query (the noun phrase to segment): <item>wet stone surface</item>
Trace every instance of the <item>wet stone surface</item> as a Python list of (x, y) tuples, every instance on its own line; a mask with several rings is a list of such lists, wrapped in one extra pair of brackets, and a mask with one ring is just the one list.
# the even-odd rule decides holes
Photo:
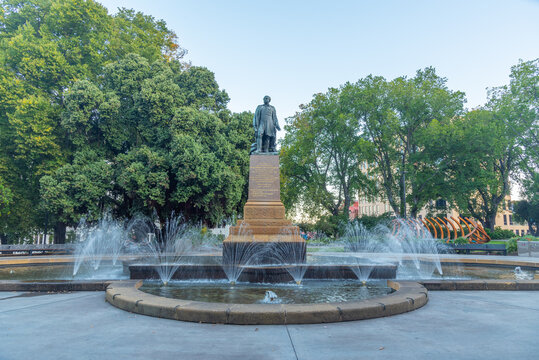
[(227, 282), (176, 282), (170, 283), (166, 286), (162, 286), (159, 282), (153, 282), (145, 281), (143, 286), (139, 290), (155, 295), (171, 298), (198, 301), (222, 303), (250, 304), (263, 303), (272, 304), (329, 303), (335, 302), (356, 301), (387, 295), (393, 291), (387, 286), (385, 281), (370, 282), (365, 285), (358, 281), (314, 281), (306, 280), (300, 286), (294, 283), (278, 284), (257, 284), (241, 283), (233, 285)]

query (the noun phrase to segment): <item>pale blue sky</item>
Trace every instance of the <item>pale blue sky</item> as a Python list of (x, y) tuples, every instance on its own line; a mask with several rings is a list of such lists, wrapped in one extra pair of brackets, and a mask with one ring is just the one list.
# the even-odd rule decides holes
[(403, 75), (413, 76), (416, 70), (428, 66), (435, 66), (438, 74), (447, 78), (450, 89), (465, 91), (469, 109), (483, 104), (486, 99), (486, 88), (506, 84), (511, 66), (517, 63), (519, 58), (529, 60), (539, 57), (539, 1), (518, 0), (376, 1), (247, 1), (188, 0), (176, 1), (154, 0), (100, 0), (112, 13), (119, 7), (132, 8), (166, 21), (169, 28), (176, 32), (181, 46), (189, 51), (185, 59), (196, 65), (205, 66), (215, 73), (219, 85), (232, 97), (228, 107), (233, 111), (254, 110), (266, 94), (271, 96), (281, 124), (298, 110), (300, 104), (309, 102), (314, 94), (370, 74), (381, 75), (389, 79)]

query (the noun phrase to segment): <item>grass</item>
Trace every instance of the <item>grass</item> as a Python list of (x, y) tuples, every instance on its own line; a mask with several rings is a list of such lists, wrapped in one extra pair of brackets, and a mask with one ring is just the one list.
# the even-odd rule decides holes
[(307, 247), (307, 251), (310, 252), (344, 252), (344, 247), (342, 246), (335, 246), (331, 247), (321, 246), (319, 247)]

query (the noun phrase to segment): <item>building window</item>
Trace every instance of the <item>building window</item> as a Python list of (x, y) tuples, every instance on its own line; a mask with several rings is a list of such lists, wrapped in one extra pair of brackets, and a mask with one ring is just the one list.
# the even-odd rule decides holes
[(507, 225), (507, 216), (505, 213), (503, 216), (504, 221), (504, 225)]
[(509, 215), (509, 224), (512, 225), (513, 225), (513, 222), (512, 215)]
[(437, 199), (435, 203), (435, 207), (439, 209), (445, 209), (447, 205), (445, 200), (441, 199)]

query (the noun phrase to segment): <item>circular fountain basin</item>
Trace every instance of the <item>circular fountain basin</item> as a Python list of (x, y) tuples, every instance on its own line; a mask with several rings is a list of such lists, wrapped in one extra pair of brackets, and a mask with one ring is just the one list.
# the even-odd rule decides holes
[(168, 298), (217, 303), (254, 304), (272, 303), (277, 304), (329, 303), (336, 302), (358, 301), (390, 294), (394, 290), (388, 286), (386, 281), (369, 282), (363, 285), (360, 281), (345, 280), (341, 281), (329, 280), (308, 280), (299, 285), (294, 283), (280, 284), (267, 284), (245, 283), (233, 284), (223, 281), (203, 281), (193, 282), (181, 281), (168, 283), (165, 287), (161, 282), (153, 281), (145, 281), (139, 290), (151, 294)]
[(396, 282), (388, 280), (387, 286), (395, 291), (387, 295), (374, 297), (364, 300), (322, 303), (285, 304), (267, 303), (244, 304), (228, 302), (208, 302), (183, 299), (174, 299), (147, 293), (138, 289), (143, 285), (142, 281), (120, 281), (111, 283), (106, 290), (106, 300), (113, 305), (124, 310), (145, 315), (185, 321), (212, 323), (241, 324), (303, 324), (348, 321), (374, 318), (394, 315), (414, 310), (426, 304), (428, 300), (428, 291), (421, 285), (414, 282)]
[[(158, 274), (151, 269), (145, 268), (147, 264), (140, 268), (136, 265), (124, 266), (120, 263), (114, 266), (110, 263), (104, 262), (97, 271), (90, 267), (82, 266), (77, 274), (73, 277), (73, 263), (66, 262), (52, 263), (37, 263), (7, 264), (0, 264), (0, 281), (9, 280), (33, 281), (62, 280), (129, 280), (131, 271), (131, 279), (158, 279)], [(502, 265), (498, 264), (470, 264), (462, 263), (442, 264), (443, 275), (436, 271), (427, 277), (421, 277), (412, 271), (407, 273), (406, 268), (414, 265), (405, 263), (400, 265), (394, 277), (398, 280), (464, 280), (483, 279), (488, 280), (492, 279), (503, 280), (539, 280), (539, 267), (526, 266), (521, 264)], [(222, 270), (222, 266), (218, 264), (200, 266), (196, 264), (183, 266), (179, 273), (183, 278), (198, 279), (227, 279)], [(280, 267), (283, 270), (279, 272), (284, 283), (292, 280), (284, 267)], [(357, 278), (352, 271), (345, 271), (340, 273), (345, 278), (353, 280)], [(339, 274), (338, 271), (327, 271), (326, 276)], [(311, 273), (307, 273), (305, 279), (309, 279)], [(521, 271), (514, 271), (518, 265)], [(331, 269), (335, 270), (335, 267), (329, 267), (325, 269)], [(254, 272), (260, 274), (259, 270)]]
[(90, 267), (81, 267), (77, 273), (73, 275), (74, 264), (48, 264), (46, 265), (40, 264), (28, 266), (0, 266), (0, 280), (42, 281), (53, 280), (69, 281), (76, 280), (120, 280), (129, 278), (128, 274), (123, 267), (121, 263), (116, 265), (108, 264), (103, 264), (97, 269)]

